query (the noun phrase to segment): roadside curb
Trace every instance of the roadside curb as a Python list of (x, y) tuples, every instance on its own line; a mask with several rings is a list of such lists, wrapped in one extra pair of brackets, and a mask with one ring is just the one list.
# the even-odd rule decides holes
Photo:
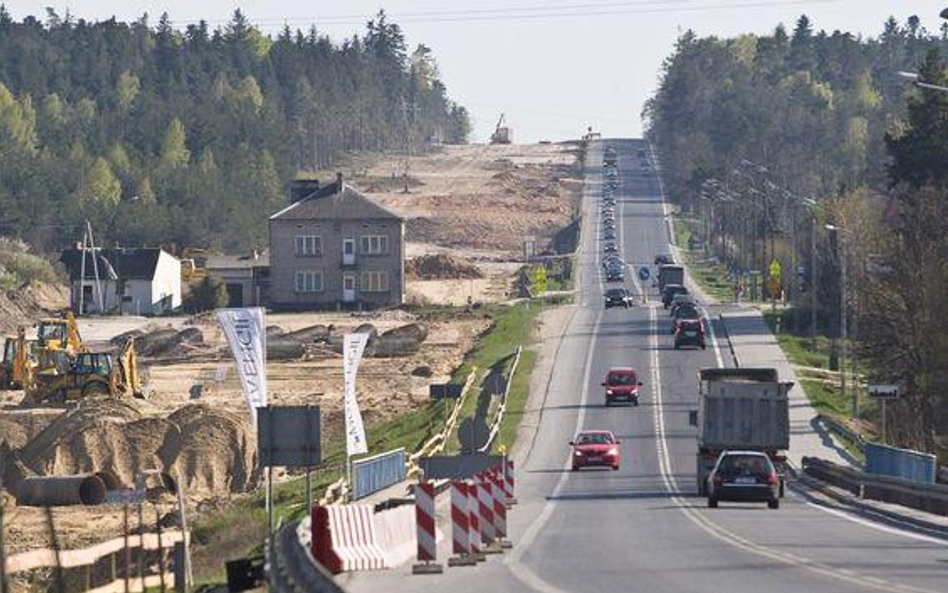
[(803, 473), (795, 468), (791, 468), (791, 472), (795, 479), (789, 483), (791, 489), (812, 503), (823, 506), (829, 506), (826, 502), (813, 494), (816, 492), (846, 507), (844, 511), (853, 512), (867, 519), (893, 527), (948, 541), (948, 525), (943, 525), (920, 518), (879, 507), (871, 503), (863, 501), (851, 493), (841, 490)]

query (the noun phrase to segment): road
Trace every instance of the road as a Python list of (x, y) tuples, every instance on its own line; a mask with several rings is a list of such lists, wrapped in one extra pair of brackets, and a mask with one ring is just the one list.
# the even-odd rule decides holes
[[(350, 592), (435, 590), (439, 593), (487, 591), (592, 592), (743, 592), (776, 591), (853, 592), (857, 591), (940, 592), (948, 591), (948, 543), (891, 529), (812, 503), (795, 491), (789, 492), (778, 511), (761, 505), (726, 504), (710, 510), (694, 495), (695, 429), (688, 425), (688, 410), (696, 408), (698, 369), (727, 364), (714, 339), (707, 350), (674, 351), (667, 317), (652, 286), (635, 281), (634, 269), (669, 251), (661, 185), (652, 168), (644, 165), (637, 152), (648, 148), (641, 139), (594, 142), (588, 154), (583, 241), (580, 253), (580, 305), (567, 328), (543, 408), (539, 429), (528, 460), (518, 473), (518, 504), (508, 517), (514, 549), (474, 568), (450, 568), (441, 576), (411, 576), (407, 569), (344, 576), (340, 581)], [(603, 309), (600, 255), (599, 203), (602, 179), (602, 151), (609, 145), (617, 147), (621, 180), (616, 208), (617, 232), (621, 255), (633, 268), (626, 276), (626, 285), (641, 296), (634, 309)], [(609, 429), (620, 437), (623, 467), (619, 470), (568, 472), (571, 436), (581, 429)], [(604, 407), (601, 383), (609, 367), (630, 365), (639, 369), (644, 384), (640, 407)], [(649, 303), (640, 304), (643, 291)]]

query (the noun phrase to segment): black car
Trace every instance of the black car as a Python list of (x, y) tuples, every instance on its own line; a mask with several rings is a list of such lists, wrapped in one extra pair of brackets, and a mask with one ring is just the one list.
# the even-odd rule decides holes
[(675, 318), (679, 308), (683, 306), (688, 306), (697, 307), (697, 302), (691, 294), (685, 293), (679, 293), (673, 297), (669, 305), (669, 315), (673, 318)]
[(766, 502), (770, 509), (779, 509), (780, 487), (780, 478), (773, 464), (767, 455), (758, 451), (725, 451), (720, 454), (713, 470), (708, 478), (707, 507), (717, 508), (719, 501), (735, 501)]
[(674, 264), (674, 260), (672, 256), (668, 254), (657, 254), (654, 258), (654, 265), (669, 265)]
[(605, 253), (617, 253), (617, 248), (614, 242), (608, 242), (610, 243), (606, 243), (603, 249), (604, 254)]
[(675, 308), (675, 309), (671, 315), (672, 321), (672, 325), (671, 332), (674, 333), (678, 322), (682, 320), (688, 320), (701, 319), (701, 314), (697, 307), (694, 303), (684, 303)]
[(625, 264), (623, 261), (618, 255), (614, 254), (608, 254), (603, 257), (602, 264), (602, 268), (607, 268), (615, 266), (623, 267)]
[(632, 297), (628, 289), (624, 288), (611, 288), (605, 291), (604, 295), (605, 309), (616, 307), (630, 308), (632, 305)]
[(666, 284), (662, 296), (663, 307), (667, 310), (676, 294), (688, 294), (687, 288), (682, 285), (676, 284)]
[(614, 229), (608, 228), (603, 232), (603, 238), (606, 240), (613, 240), (616, 238), (616, 234)]

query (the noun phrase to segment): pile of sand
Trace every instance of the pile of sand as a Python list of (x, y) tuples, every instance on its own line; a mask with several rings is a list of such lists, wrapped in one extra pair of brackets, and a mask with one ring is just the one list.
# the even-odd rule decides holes
[(78, 407), (58, 417), (22, 447), (15, 446), (24, 436), (16, 433), (11, 444), (15, 457), (28, 472), (40, 475), (69, 475), (97, 471), (109, 471), (125, 485), (133, 485), (139, 470), (157, 469), (181, 478), (189, 490), (208, 491), (216, 493), (244, 492), (254, 488), (258, 480), (255, 469), (257, 452), (254, 431), (246, 415), (212, 408), (202, 404), (185, 406), (165, 418), (143, 416), (136, 402), (109, 399), (82, 402)]
[(459, 257), (448, 254), (438, 253), (439, 254), (424, 255), (406, 261), (406, 274), (412, 278), (429, 280), (438, 279), (476, 279), (483, 278), (484, 274), (480, 268), (470, 262)]

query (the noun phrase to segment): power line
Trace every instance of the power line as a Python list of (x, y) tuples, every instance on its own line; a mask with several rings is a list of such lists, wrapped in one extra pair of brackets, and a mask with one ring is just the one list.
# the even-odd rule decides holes
[[(639, 2), (620, 2), (566, 5), (542, 7), (538, 6), (517, 8), (513, 7), (493, 9), (470, 9), (454, 11), (440, 11), (387, 13), (388, 18), (399, 24), (434, 23), (463, 23), (517, 21), (641, 14), (684, 13), (746, 9), (834, 4), (844, 0), (784, 0), (756, 1), (694, 5), (685, 5), (692, 0), (652, 0)], [(311, 24), (328, 26), (359, 25), (373, 19), (378, 15), (338, 15), (303, 17), (267, 18), (257, 20), (253, 24), (257, 26), (269, 26)], [(209, 24), (226, 24), (231, 20), (215, 20), (201, 19)], [(176, 24), (192, 23), (197, 21), (171, 21)]]

